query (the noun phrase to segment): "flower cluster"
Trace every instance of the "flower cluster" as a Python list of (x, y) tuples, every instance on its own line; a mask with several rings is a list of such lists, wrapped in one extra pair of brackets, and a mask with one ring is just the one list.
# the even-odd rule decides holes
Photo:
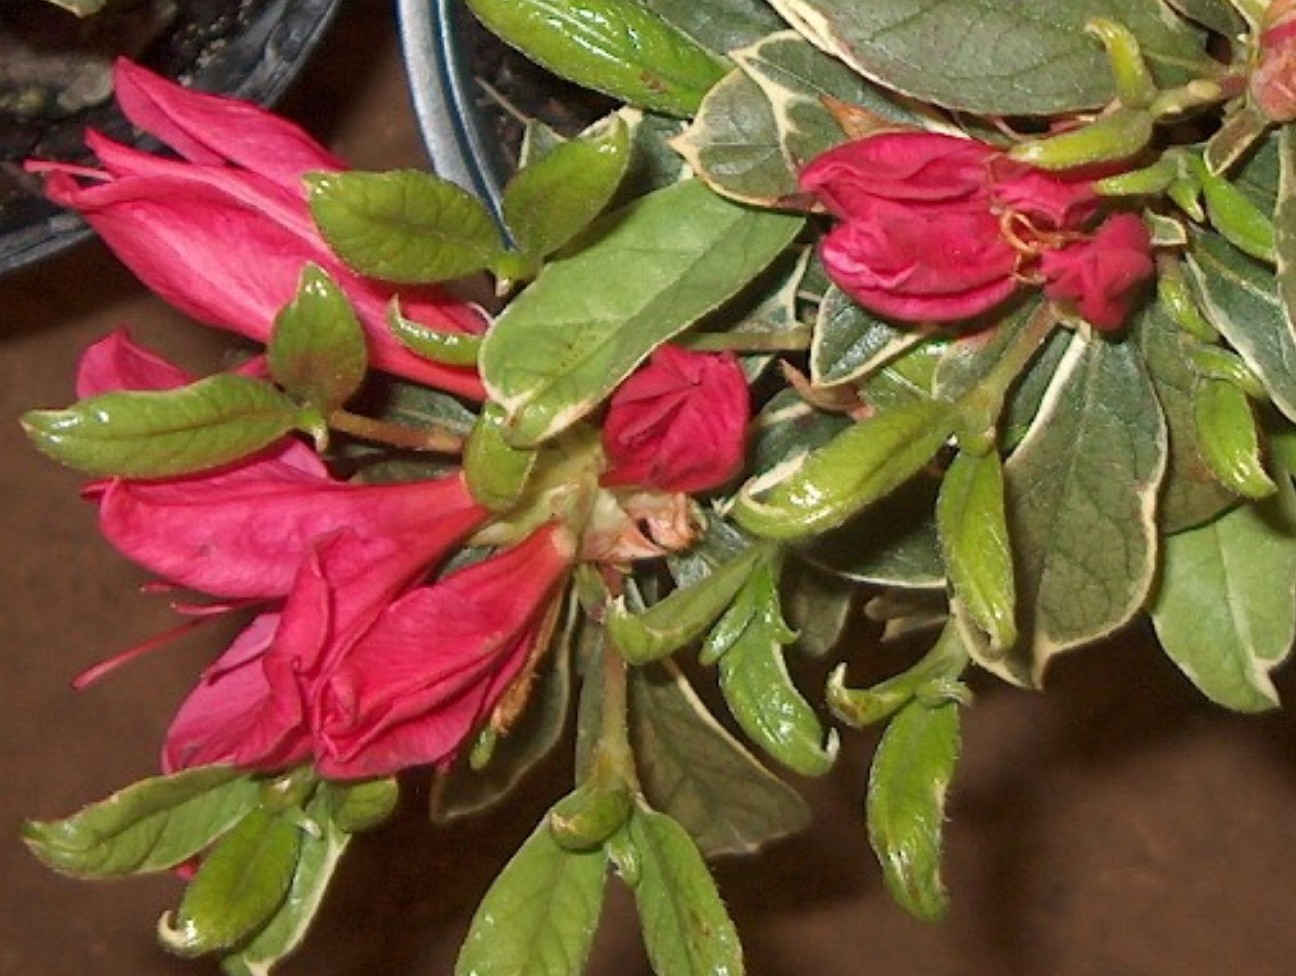
[(953, 322), (973, 318), (1001, 304), (1024, 283), (1042, 284), (1047, 298), (1074, 305), (1082, 317), (1099, 329), (1117, 329), (1124, 321), (1133, 292), (1153, 271), (1149, 234), (1135, 214), (1111, 215), (1092, 232), (1087, 229), (1098, 212), (1098, 198), (1087, 180), (1065, 178), (1013, 161), (997, 149), (973, 140), (931, 132), (885, 132), (837, 147), (816, 159), (801, 174), (801, 187), (816, 194), (842, 221), (823, 239), (822, 256), (831, 278), (860, 304), (883, 315), (907, 321)]
[[(86, 491), (98, 503), (101, 531), (122, 553), (166, 582), (217, 598), (216, 609), (256, 604), (262, 609), (184, 701), (167, 734), (162, 761), (168, 771), (221, 762), (270, 771), (310, 761), (320, 774), (337, 779), (365, 778), (448, 761), (526, 677), (546, 645), (561, 589), (578, 554), (581, 528), (550, 519), (517, 543), (431, 582), (426, 581), (492, 514), (472, 497), (462, 471), (427, 480), (375, 485), (338, 480), (306, 444), (289, 437), (243, 462), (178, 478), (106, 479)], [(117, 67), (117, 95), (130, 118), (187, 157), (180, 162), (138, 152), (91, 133), (102, 171), (40, 162), (51, 197), (82, 212), (108, 243), (153, 289), (200, 320), (264, 341), (307, 261), (319, 263), (342, 285), (362, 321), (373, 361), (381, 368), (452, 393), (481, 396), (477, 372), (428, 362), (399, 346), (382, 324), (390, 287), (357, 275), (332, 256), (311, 223), (301, 188), (303, 173), (342, 165), (293, 125), (245, 103), (187, 91), (124, 61)], [(664, 347), (615, 394), (604, 431), (608, 486), (661, 493), (698, 492), (731, 478), (741, 461), (748, 413), (746, 381), (733, 358)], [(195, 379), (118, 332), (87, 349), (78, 376), (79, 396), (179, 388)], [(399, 296), (406, 315), (441, 328), (478, 331), (485, 325), (478, 310), (432, 288)], [(264, 359), (256, 358), (242, 371), (264, 375)]]

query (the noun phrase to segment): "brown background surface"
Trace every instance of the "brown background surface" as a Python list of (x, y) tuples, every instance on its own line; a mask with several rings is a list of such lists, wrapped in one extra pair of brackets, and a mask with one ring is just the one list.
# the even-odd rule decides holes
[[(1281, 975), (1296, 969), (1296, 717), (1232, 717), (1199, 700), (1142, 631), (1063, 661), (1054, 669), (1046, 697), (983, 683), (965, 725), (965, 755), (953, 792), (946, 875), (954, 898), (950, 918), (936, 927), (913, 922), (889, 903), (868, 849), (858, 809), (872, 735), (851, 735), (836, 776), (812, 787), (817, 820), (811, 832), (755, 858), (722, 863), (720, 880), (757, 976), (1038, 976)], [(78, 696), (67, 690), (68, 678), (92, 663), (175, 622), (162, 599), (134, 592), (146, 578), (96, 538), (93, 509), (78, 499), (79, 478), (34, 454), (15, 425), (21, 410), (70, 402), (74, 362), (84, 345), (122, 323), (195, 369), (216, 363), (221, 338), (189, 325), (143, 291), (98, 244), (0, 282), (0, 759), (0, 973), (4, 976), (170, 976), (216, 972), (215, 964), (171, 959), (154, 946), (152, 923), (177, 896), (179, 884), (167, 877), (98, 885), (70, 882), (47, 872), (26, 855), (15, 836), (21, 817), (59, 815), (154, 771), (156, 747), (169, 716), (202, 664), (228, 640), (229, 627), (186, 640)], [(398, 822), (354, 845), (306, 950), (282, 970), (288, 976), (448, 975), (470, 913), (489, 880), (563, 785), (553, 770), (533, 780), (505, 811), (467, 826), (435, 831), (420, 821), (416, 794)], [(388, 7), (380, 0), (352, 0), (284, 109), (359, 167), (421, 165)], [(624, 896), (611, 903), (590, 971), (593, 976), (637, 976), (647, 970)], [(1288, 675), (1279, 682), (1290, 698), (1296, 685)], [(862, 643), (858, 655), (883, 653)]]

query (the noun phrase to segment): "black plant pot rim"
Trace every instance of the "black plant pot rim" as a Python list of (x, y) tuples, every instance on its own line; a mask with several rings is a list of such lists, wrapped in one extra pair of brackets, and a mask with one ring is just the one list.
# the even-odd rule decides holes
[(503, 148), (493, 133), (478, 103), (471, 62), (472, 53), (465, 26), (470, 15), (460, 0), (397, 0), (402, 47), (416, 116), (434, 172), (482, 198), (502, 225), (499, 200), (509, 167)]
[[(342, 0), (274, 0), (258, 12), (247, 28), (205, 56), (202, 64), (191, 69), (192, 86), (200, 90), (230, 95), (269, 106), (281, 97), (319, 43)], [(78, 216), (45, 202), (25, 225), (0, 232), (0, 275), (25, 267), (59, 252), (91, 236), (92, 232)], [(137, 144), (156, 147), (156, 141), (141, 138)]]

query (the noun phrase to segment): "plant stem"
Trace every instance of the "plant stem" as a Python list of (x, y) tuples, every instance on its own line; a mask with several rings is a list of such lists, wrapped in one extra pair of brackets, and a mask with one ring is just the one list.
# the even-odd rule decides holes
[(328, 423), (331, 428), (359, 438), (409, 450), (459, 454), (463, 451), (464, 438), (442, 427), (415, 428), (354, 414), (338, 408), (329, 415)]
[(617, 649), (605, 636), (602, 665), (602, 696), (599, 737), (592, 763), (592, 780), (607, 782), (622, 782), (633, 791), (638, 791), (638, 781), (628, 729), (628, 682), (627, 665)]

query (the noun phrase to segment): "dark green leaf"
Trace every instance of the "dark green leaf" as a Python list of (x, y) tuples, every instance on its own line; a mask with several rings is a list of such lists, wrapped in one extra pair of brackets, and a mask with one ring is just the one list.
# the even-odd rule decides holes
[(312, 215), (329, 245), (354, 269), (371, 276), (402, 283), (423, 283), (451, 280), (486, 268), (503, 248), (490, 212), (480, 201), (451, 182), (425, 172), (406, 170), (381, 173), (344, 172), (311, 174), (306, 178)]
[(660, 190), (605, 218), (598, 240), (569, 258), (548, 265), (533, 285), (520, 295), (495, 322), (482, 349), (481, 368), (488, 391), (509, 412), (509, 437), (519, 446), (531, 446), (555, 435), (591, 411), (657, 347), (738, 292), (789, 245), (803, 223), (799, 217), (746, 210), (717, 197), (694, 179)]
[(335, 871), (350, 842), (350, 831), (329, 818), (330, 801), (325, 791), (320, 791), (304, 812), (318, 828), (318, 833), (303, 832), (301, 850), (288, 894), (277, 911), (251, 941), (234, 954), (222, 960), (222, 969), (230, 976), (268, 976), (273, 968), (300, 945), (321, 905)]
[(750, 852), (775, 839), (799, 831), (809, 823), (811, 813), (801, 796), (761, 766), (754, 757), (718, 723), (679, 670), (668, 662), (630, 671), (630, 733), (642, 788), (650, 804), (679, 821), (686, 828), (705, 856)]
[(644, 4), (675, 27), (712, 51), (724, 54), (757, 41), (785, 25), (763, 0), (707, 0), (706, 4), (693, 0), (643, 0)]
[(1296, 137), (1290, 130), (1291, 126), (1283, 126), (1278, 142), (1280, 170), (1277, 207), (1273, 212), (1277, 260), (1277, 289), (1288, 335), (1296, 335)]
[(824, 297), (818, 311), (810, 362), (812, 380), (816, 386), (826, 386), (859, 380), (926, 338), (920, 330), (898, 328), (872, 315), (834, 285)]
[(304, 270), (296, 297), (277, 315), (267, 350), (270, 369), (276, 383), (326, 414), (343, 403), (354, 394), (364, 380), (367, 366), (367, 353), (364, 332), (345, 294), (323, 269), (311, 264)]
[(1009, 529), (1014, 546), (1022, 639), (998, 671), (1012, 680), (1038, 680), (1052, 655), (1111, 633), (1138, 612), (1151, 585), (1156, 563), (1156, 500), (1168, 453), (1164, 419), (1140, 357), (1130, 341), (1117, 343), (1076, 335), (1054, 377), (1043, 407), (1030, 431), (1006, 465)]
[(1159, 640), (1167, 654), (1205, 695), (1226, 707), (1249, 712), (1277, 707), (1278, 697), (1269, 673), (1288, 657), (1296, 636), (1296, 514), (1290, 481), (1284, 477), (1279, 495), (1263, 502), (1243, 504), (1208, 524), (1166, 538), (1159, 588), (1150, 609)]
[(742, 70), (734, 70), (710, 90), (692, 124), (671, 143), (688, 163), (696, 175), (716, 192), (737, 201), (765, 206), (775, 206), (794, 199), (799, 191), (795, 173), (790, 170), (783, 152), (777, 117), (761, 87)]
[(1285, 313), (1272, 270), (1239, 252), (1216, 234), (1194, 234), (1187, 264), (1202, 299), (1202, 311), (1258, 376), (1278, 408), (1290, 418), (1296, 419), (1296, 327)]
[(468, 0), (468, 6), (491, 32), (559, 76), (633, 104), (670, 115), (690, 116), (696, 109), (706, 91), (724, 73), (723, 61), (640, 3), (629, 0)]
[(158, 391), (111, 392), (87, 398), (64, 410), (30, 411), (22, 417), (24, 430), (42, 452), (65, 464), (92, 474), (145, 478), (170, 477), (218, 466), (250, 455), (293, 429), (300, 414), (295, 403), (270, 384), (239, 375), (221, 373), (180, 388)]
[(836, 647), (845, 635), (851, 619), (857, 589), (848, 579), (803, 560), (796, 560), (785, 567), (782, 583), (784, 592), (783, 608), (789, 623), (798, 635), (796, 645), (799, 651), (812, 657), (824, 657)]
[(715, 631), (708, 639), (707, 649), (712, 659), (719, 659), (720, 687), (731, 712), (745, 733), (773, 759), (804, 776), (822, 775), (832, 767), (840, 744), (835, 729), (826, 734), (818, 717), (791, 679), (782, 648), (797, 638), (783, 620), (774, 567), (766, 561), (751, 574), (733, 607), (749, 611), (739, 619), (722, 618), (716, 629), (726, 628), (729, 632), (717, 641)]
[(195, 877), (190, 881), (174, 918), (168, 913), (159, 921), (158, 936), (164, 948), (180, 956), (191, 957), (237, 947), (263, 928), (285, 901), (295, 875), (302, 844), (303, 828), (289, 812), (272, 812), (259, 807), (246, 814), (206, 855)]
[(604, 123), (579, 137), (561, 143), (539, 161), (519, 171), (504, 189), (502, 205), (505, 220), (518, 246), (524, 253), (539, 258), (555, 252), (589, 224), (607, 205), (625, 172), (629, 161), (629, 137), (626, 124), (614, 114)]
[(1168, 0), (1169, 5), (1187, 17), (1230, 39), (1244, 33), (1247, 26), (1230, 0)]
[(935, 920), (945, 914), (949, 900), (939, 873), (946, 794), (960, 750), (960, 706), (952, 702), (930, 707), (916, 699), (902, 708), (888, 725), (874, 759), (868, 784), (867, 815), (870, 841), (882, 865), (887, 886), (899, 905), (920, 919)]
[(602, 908), (607, 858), (601, 850), (582, 852), (566, 850), (555, 841), (546, 817), (498, 876), (478, 908), (454, 969), (456, 976), (581, 976)]
[(638, 857), (638, 877), (634, 889), (649, 958), (656, 976), (742, 976), (745, 970), (738, 935), (696, 846), (682, 827), (670, 817), (640, 807), (630, 821), (629, 838)]
[(245, 773), (231, 767), (206, 766), (141, 781), (65, 819), (56, 821), (29, 821), (23, 825), (23, 841), (44, 864), (61, 873), (88, 878), (107, 878), (169, 869), (195, 855), (232, 827), (257, 804), (258, 786)]
[(1083, 29), (1088, 19), (1101, 16), (1122, 24), (1134, 33), (1159, 82), (1169, 86), (1210, 72), (1199, 32), (1170, 14), (1158, 0), (1058, 0), (1036, 5), (1003, 4), (1000, 0), (945, 0), (936, 4), (920, 0), (771, 0), (771, 5), (816, 46), (841, 59), (867, 77), (890, 89), (950, 108), (991, 115), (1053, 114), (1101, 106), (1114, 98), (1113, 76), (1102, 46)]

